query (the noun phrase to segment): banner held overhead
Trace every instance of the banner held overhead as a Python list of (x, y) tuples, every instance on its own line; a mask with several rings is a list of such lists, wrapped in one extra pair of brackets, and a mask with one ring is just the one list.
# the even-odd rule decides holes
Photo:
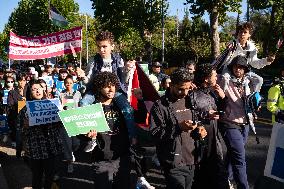
[(82, 27), (76, 27), (71, 29), (53, 33), (45, 36), (41, 36), (29, 37), (17, 36), (14, 32), (10, 32), (9, 58), (9, 59), (20, 60), (31, 60), (48, 58), (52, 57), (59, 56), (66, 54), (71, 54), (75, 52), (80, 52), (82, 47)]

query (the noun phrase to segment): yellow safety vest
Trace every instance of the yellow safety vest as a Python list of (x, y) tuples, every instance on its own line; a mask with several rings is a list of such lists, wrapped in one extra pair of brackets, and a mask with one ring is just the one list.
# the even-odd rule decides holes
[(284, 98), (281, 94), (280, 84), (279, 84), (270, 88), (268, 92), (267, 108), (272, 114), (272, 123), (276, 122), (275, 121), (275, 114), (280, 110), (284, 110)]

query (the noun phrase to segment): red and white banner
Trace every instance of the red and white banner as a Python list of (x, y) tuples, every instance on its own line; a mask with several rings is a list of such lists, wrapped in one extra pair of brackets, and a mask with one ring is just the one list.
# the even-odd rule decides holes
[(76, 27), (71, 29), (53, 33), (45, 36), (27, 37), (17, 36), (14, 32), (10, 32), (9, 58), (9, 59), (20, 60), (31, 60), (48, 58), (52, 57), (59, 56), (66, 54), (70, 54), (81, 51), (82, 43), (82, 27)]

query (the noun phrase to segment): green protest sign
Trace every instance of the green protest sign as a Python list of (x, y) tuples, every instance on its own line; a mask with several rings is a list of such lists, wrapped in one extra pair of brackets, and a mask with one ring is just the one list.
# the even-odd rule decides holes
[(61, 120), (68, 134), (68, 136), (75, 136), (81, 134), (85, 134), (89, 132), (91, 130), (95, 130), (98, 132), (105, 132), (110, 131), (110, 130), (106, 121), (103, 109), (101, 103), (96, 104), (84, 107), (73, 109), (61, 111), (58, 113)]

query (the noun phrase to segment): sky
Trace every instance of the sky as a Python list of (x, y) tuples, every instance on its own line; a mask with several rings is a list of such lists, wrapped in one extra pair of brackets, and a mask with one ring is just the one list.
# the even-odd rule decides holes
[[(2, 32), (6, 23), (7, 23), (10, 15), (17, 6), (20, 0), (0, 0), (0, 32)], [(184, 0), (168, 0), (169, 4), (169, 8), (168, 13), (170, 15), (177, 15), (177, 11), (178, 12), (178, 16), (180, 20), (182, 19), (184, 15), (184, 11), (186, 7), (183, 3), (186, 1)], [(92, 6), (91, 1), (89, 0), (75, 0), (79, 5), (80, 9), (79, 12), (82, 13), (88, 13), (88, 14), (93, 16), (94, 12), (91, 8)], [(242, 5), (242, 10), (246, 10), (246, 7), (244, 2)], [(235, 16), (236, 18), (237, 14), (235, 13), (229, 13), (230, 16)], [(203, 18), (207, 21), (209, 20), (207, 15), (206, 14)], [(244, 12), (243, 15), (245, 11), (242, 11)]]

